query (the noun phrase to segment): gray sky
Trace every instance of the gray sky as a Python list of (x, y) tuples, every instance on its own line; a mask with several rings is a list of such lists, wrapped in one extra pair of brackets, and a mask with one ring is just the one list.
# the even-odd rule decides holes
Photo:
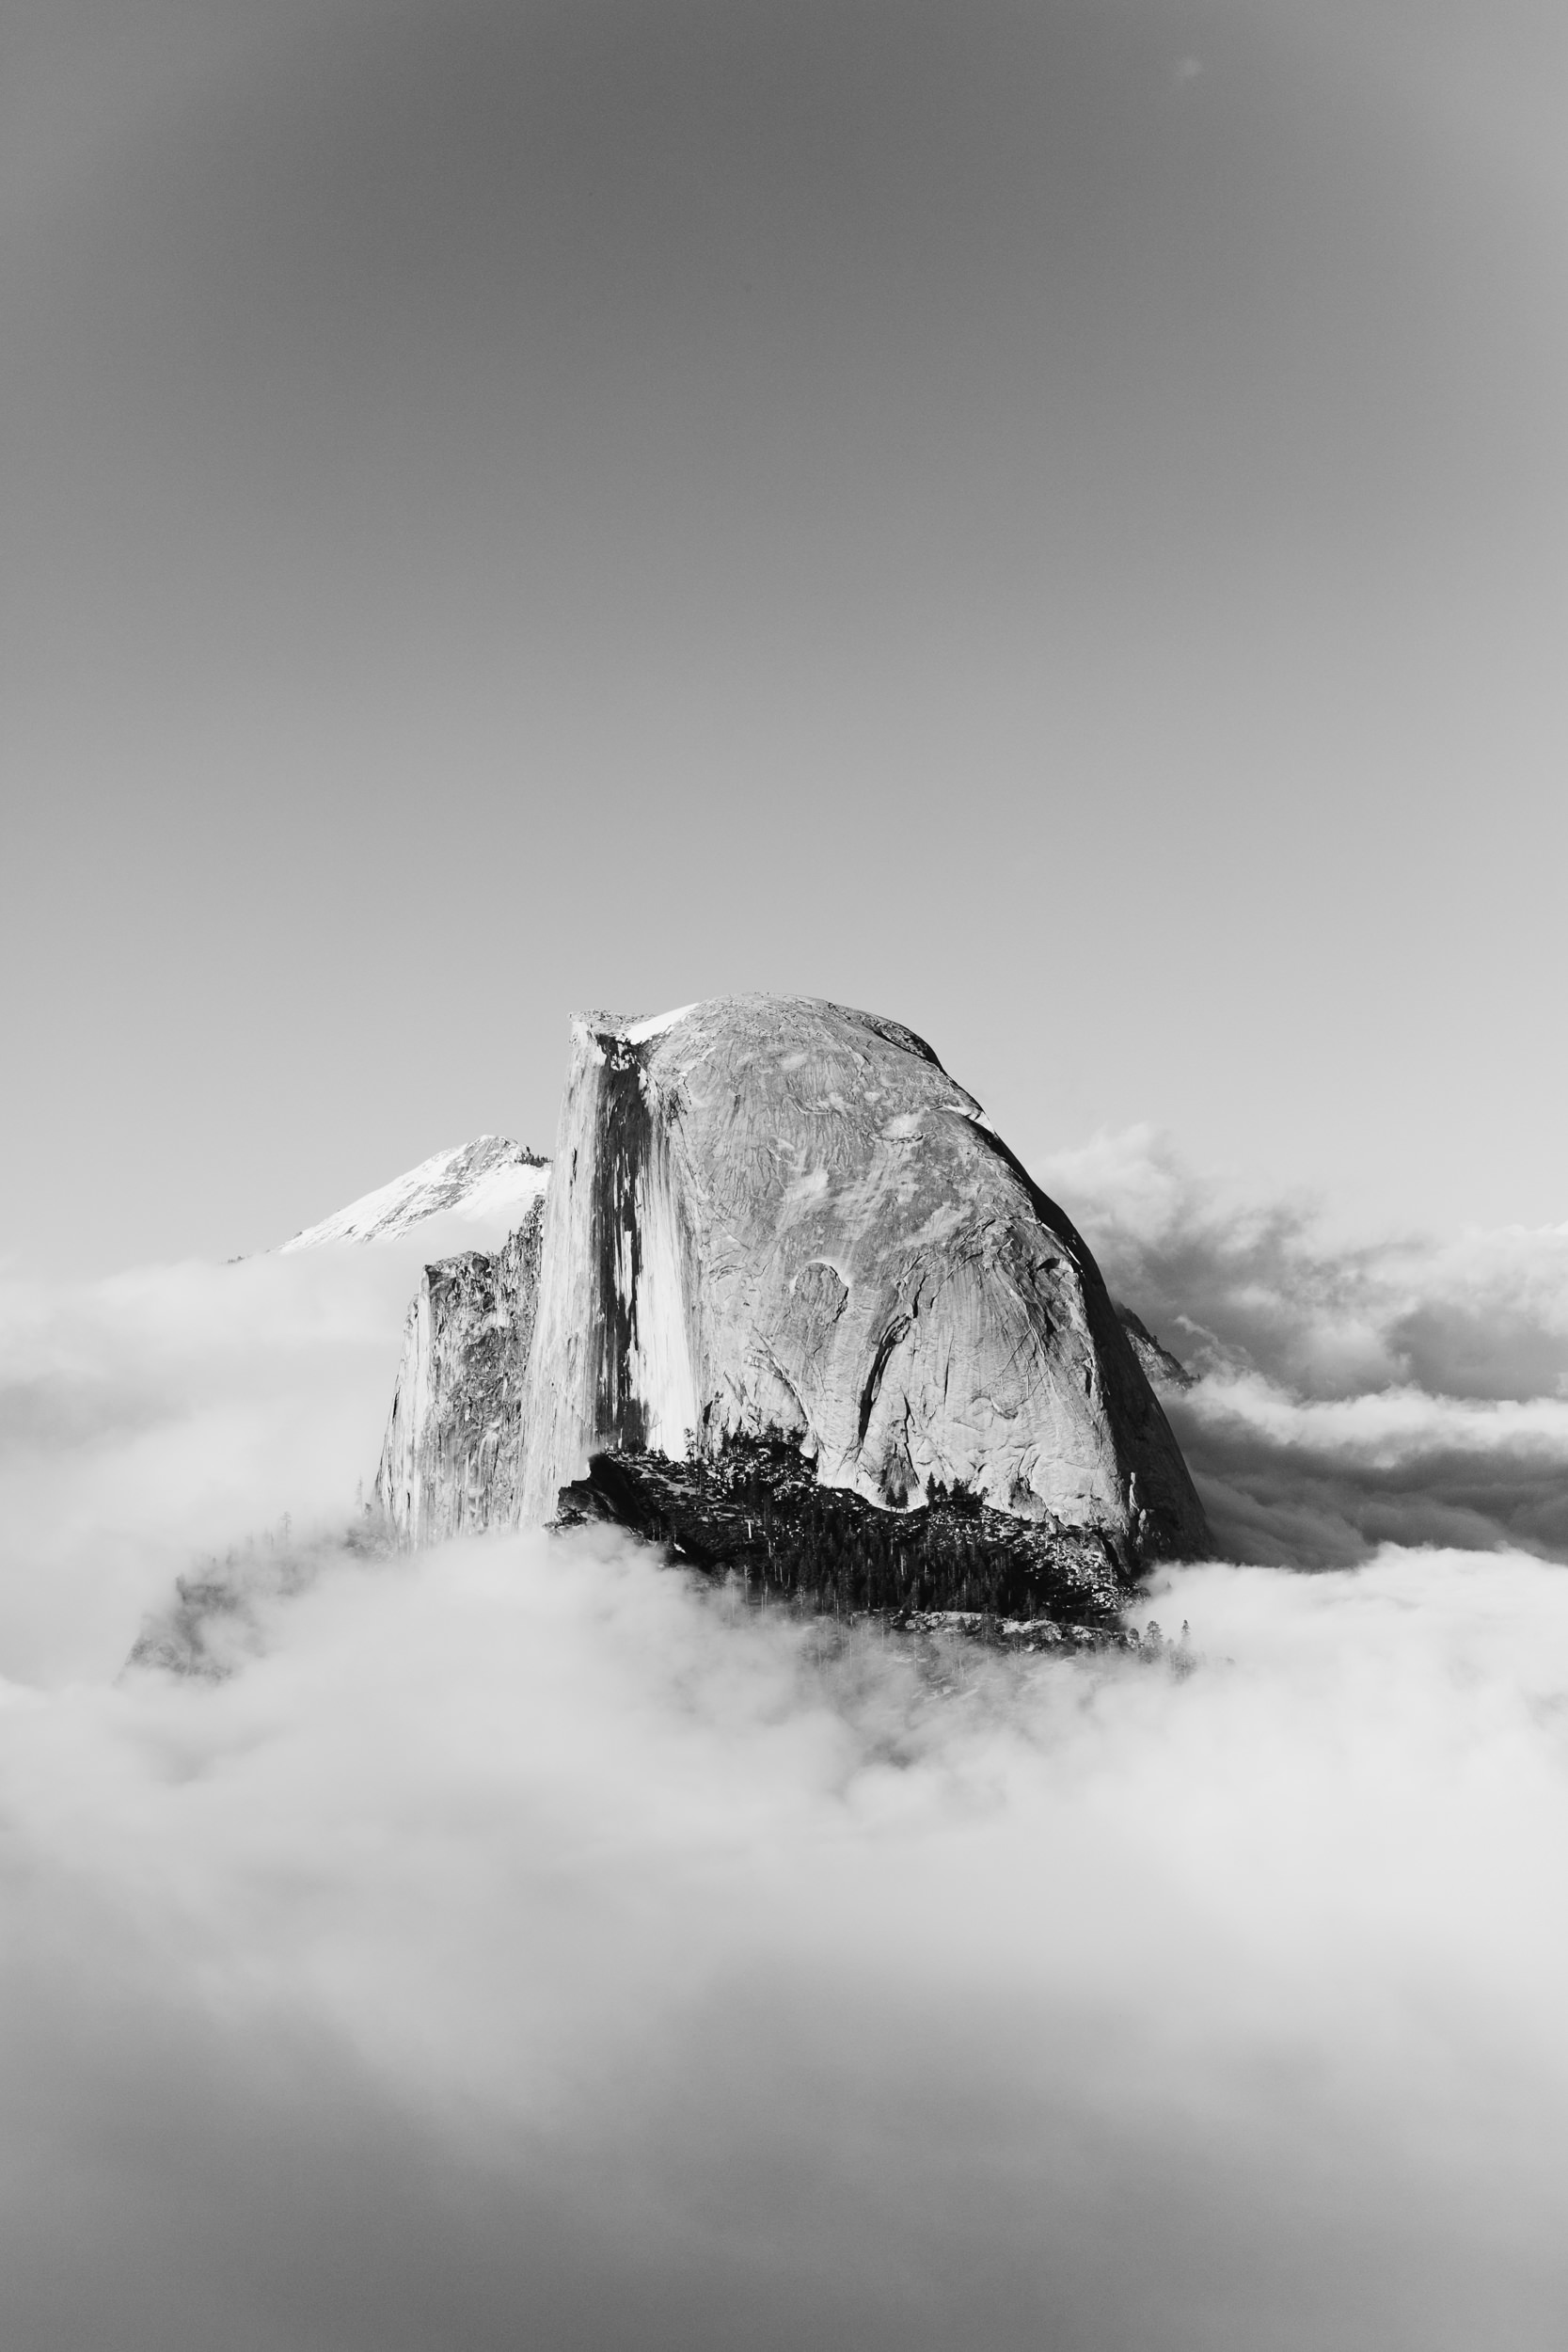
[(263, 1246), (444, 1144), (488, 1127), (549, 1148), (571, 1005), (652, 1009), (744, 986), (828, 993), (909, 1020), (1036, 1162), (1103, 1127), (1153, 1120), (1197, 1164), (1323, 1189), (1348, 1216), (1439, 1223), (1568, 1218), (1568, 1098), (1560, 1080), (1568, 619), (1568, 164), (1560, 121), (1568, 26), (1558, 0), (1157, 0), (491, 5), (455, 0), (10, 0), (0, 27), (0, 477), (6, 553), (0, 660), (7, 1120), (0, 1246), (92, 1264)]

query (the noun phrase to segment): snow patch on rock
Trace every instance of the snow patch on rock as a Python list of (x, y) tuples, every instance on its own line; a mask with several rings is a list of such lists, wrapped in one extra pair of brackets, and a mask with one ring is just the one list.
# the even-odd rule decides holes
[(281, 1246), (286, 1252), (343, 1243), (360, 1244), (396, 1239), (432, 1217), (446, 1215), (474, 1225), (518, 1224), (547, 1185), (548, 1162), (511, 1139), (487, 1135), (436, 1153), (423, 1163), (297, 1234)]

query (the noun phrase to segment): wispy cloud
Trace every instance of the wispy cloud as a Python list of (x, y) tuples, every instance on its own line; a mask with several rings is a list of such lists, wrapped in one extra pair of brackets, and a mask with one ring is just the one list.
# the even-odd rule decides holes
[(417, 1279), (418, 1248), (394, 1248), (258, 1258), (228, 1266), (192, 1263), (91, 1281), (53, 1283), (0, 1273), (0, 1672), (43, 1677), (115, 1671), (145, 1611), (202, 1556), (291, 1516), (305, 1526), (342, 1520), (372, 1466), (395, 1372), (404, 1304)]
[(1243, 1558), (1307, 1566), (1352, 1564), (1386, 1542), (1494, 1548), (1510, 1544), (1568, 1561), (1568, 1227), (1474, 1232), (1442, 1241), (1415, 1234), (1334, 1246), (1308, 1203), (1236, 1200), (1187, 1168), (1157, 1135), (1138, 1129), (1057, 1159), (1046, 1175), (1085, 1226), (1113, 1286), (1199, 1375), (1195, 1389), (1166, 1401), (1222, 1544)]

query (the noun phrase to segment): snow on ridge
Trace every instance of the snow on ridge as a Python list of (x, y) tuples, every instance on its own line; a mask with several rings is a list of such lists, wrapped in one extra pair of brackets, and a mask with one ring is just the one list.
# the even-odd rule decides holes
[(697, 1008), (695, 1004), (689, 1004), (659, 1015), (645, 1017), (630, 1023), (621, 1032), (626, 1043), (636, 1044), (647, 1041), (672, 1028)]
[(445, 1214), (477, 1221), (514, 1214), (518, 1217), (547, 1183), (548, 1164), (510, 1138), (483, 1136), (436, 1153), (414, 1168), (365, 1195), (281, 1245), (284, 1252), (341, 1243), (364, 1243), (397, 1238), (431, 1216)]

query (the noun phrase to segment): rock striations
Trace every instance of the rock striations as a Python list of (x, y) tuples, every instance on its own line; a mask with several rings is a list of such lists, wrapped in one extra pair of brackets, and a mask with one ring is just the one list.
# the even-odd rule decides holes
[(414, 1309), (377, 1489), (402, 1541), (591, 1509), (641, 1527), (700, 1560), (754, 1551), (764, 1578), (855, 1605), (988, 1608), (1102, 1614), (1143, 1561), (1204, 1550), (1208, 1530), (1178, 1448), (1086, 1247), (922, 1041), (897, 1024), (817, 1000), (753, 995), (716, 1000), (653, 1020), (578, 1015), (547, 1197), (497, 1259), (471, 1252), (430, 1269)]
[(412, 1547), (516, 1521), (520, 1509), (522, 1388), (535, 1324), (543, 1202), (538, 1196), (499, 1253), (467, 1251), (427, 1266), (405, 1322), (403, 1359), (374, 1487), (383, 1518), (397, 1542)]

